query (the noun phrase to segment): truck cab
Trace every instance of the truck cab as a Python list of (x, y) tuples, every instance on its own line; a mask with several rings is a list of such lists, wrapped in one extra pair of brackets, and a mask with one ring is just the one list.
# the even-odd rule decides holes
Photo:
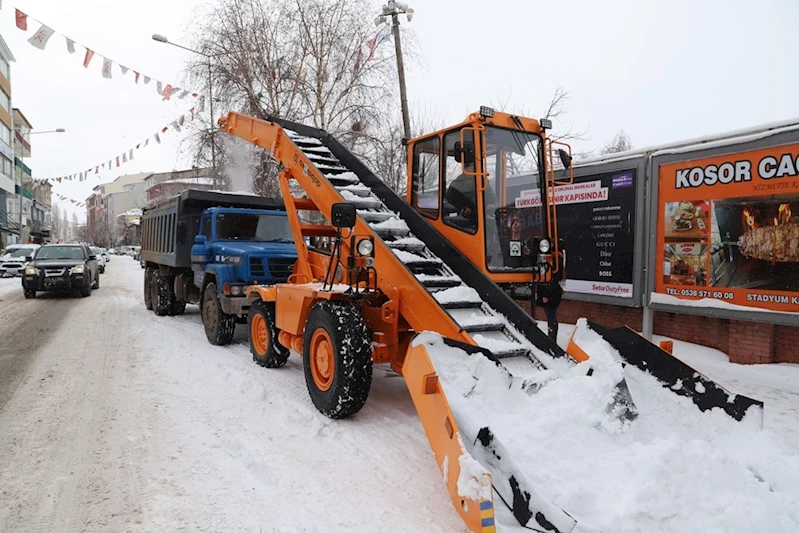
[(195, 273), (194, 278), (196, 287), (203, 289), (209, 274), (216, 278), (217, 286), (227, 296), (243, 296), (245, 287), (254, 284), (274, 284), (286, 281), (291, 274), (297, 255), (286, 212), (280, 211), (219, 207), (205, 210), (200, 217), (199, 232), (195, 237), (191, 252), (192, 269)]

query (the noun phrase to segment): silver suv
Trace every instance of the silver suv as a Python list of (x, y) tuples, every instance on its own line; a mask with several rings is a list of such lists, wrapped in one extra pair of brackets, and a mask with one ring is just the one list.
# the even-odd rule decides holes
[(17, 244), (13, 245), (9, 245), (0, 259), (0, 277), (12, 277), (17, 276), (21, 277), (23, 273), (24, 267), (31, 259), (40, 245), (36, 244)]

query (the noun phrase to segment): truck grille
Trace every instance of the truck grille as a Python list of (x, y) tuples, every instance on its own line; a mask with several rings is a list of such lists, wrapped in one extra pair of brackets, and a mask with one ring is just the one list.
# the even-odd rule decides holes
[(251, 257), (249, 261), (250, 272), (253, 277), (265, 277), (265, 270), (263, 265), (262, 258), (255, 257)]
[(292, 274), (293, 266), (296, 260), (293, 258), (270, 258), (268, 261), (268, 267), (271, 274), (274, 278), (287, 279)]

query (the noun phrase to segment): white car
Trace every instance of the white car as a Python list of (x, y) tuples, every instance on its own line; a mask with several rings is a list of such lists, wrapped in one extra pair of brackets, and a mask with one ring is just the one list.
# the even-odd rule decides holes
[(110, 254), (108, 250), (104, 248), (100, 248), (101, 252), (101, 254), (104, 258), (106, 263), (110, 262)]
[(93, 255), (95, 255), (97, 260), (98, 270), (101, 274), (105, 272), (106, 260), (105, 256), (102, 254), (102, 250), (98, 247), (90, 246), (90, 249)]
[(25, 265), (30, 261), (40, 245), (36, 244), (17, 244), (6, 247), (4, 255), (0, 259), (0, 277), (5, 277), (22, 276)]

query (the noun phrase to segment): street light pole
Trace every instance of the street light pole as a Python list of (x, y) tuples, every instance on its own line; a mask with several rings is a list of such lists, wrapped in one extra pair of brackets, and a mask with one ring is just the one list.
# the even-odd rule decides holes
[(411, 22), (414, 10), (406, 4), (393, 0), (389, 0), (387, 4), (382, 7), (381, 15), (374, 21), (377, 26), (385, 21), (386, 16), (390, 16), (392, 20), (392, 30), (395, 43), (395, 48), (399, 81), (400, 95), (405, 140), (409, 140), (411, 137), (409, 112), (407, 103), (406, 86), (402, 51), (399, 27), (399, 14), (406, 14), (408, 22)]
[(184, 50), (189, 51), (202, 56), (206, 58), (208, 62), (209, 103), (211, 142), (211, 150), (214, 188), (217, 188), (217, 177), (216, 154), (215, 142), (216, 130), (214, 123), (213, 95), (212, 90), (213, 81), (211, 60), (214, 56), (193, 49), (173, 42), (169, 41), (167, 37), (159, 34), (153, 34), (152, 39), (158, 42), (171, 45)]

